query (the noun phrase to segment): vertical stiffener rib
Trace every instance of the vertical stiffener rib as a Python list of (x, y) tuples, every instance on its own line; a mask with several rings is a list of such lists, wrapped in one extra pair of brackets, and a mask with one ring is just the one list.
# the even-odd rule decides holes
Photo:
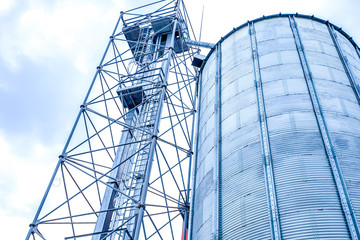
[(251, 44), (251, 48), (253, 63), (253, 69), (254, 73), (256, 90), (258, 109), (259, 119), (260, 125), (261, 139), (263, 151), (264, 163), (264, 169), (265, 179), (268, 197), (270, 220), (271, 230), (273, 239), (281, 239), (281, 234), (280, 225), (277, 202), (276, 196), (275, 181), (273, 170), (272, 161), (268, 129), (267, 124), (267, 120), (265, 107), (264, 100), (261, 77), (259, 60), (256, 37), (255, 27), (253, 22), (249, 24), (249, 31)]
[(221, 201), (222, 197), (221, 190), (221, 167), (222, 155), (221, 151), (222, 147), (221, 120), (221, 104), (222, 106), (221, 95), (221, 44), (216, 44), (216, 63), (215, 86), (215, 110), (214, 108), (215, 116), (215, 148), (216, 160), (213, 174), (214, 174), (213, 178), (214, 182), (214, 196), (213, 225), (213, 239), (216, 240), (221, 238)]
[(360, 97), (359, 90), (358, 88), (352, 72), (349, 66), (349, 65), (348, 61), (344, 54), (340, 44), (339, 44), (336, 33), (334, 31), (334, 27), (331, 25), (327, 24), (328, 30), (338, 54), (348, 78), (351, 86), (353, 90), (357, 100), (360, 105)]

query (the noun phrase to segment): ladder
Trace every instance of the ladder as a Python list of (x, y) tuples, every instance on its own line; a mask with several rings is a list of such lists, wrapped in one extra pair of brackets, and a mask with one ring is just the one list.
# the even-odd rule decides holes
[(155, 121), (156, 121), (159, 109), (159, 98), (160, 96), (158, 87), (150, 90), (145, 90), (145, 95), (149, 97), (140, 108), (133, 132), (133, 136), (132, 141), (140, 143), (136, 144), (133, 144), (127, 153), (127, 157), (133, 156), (129, 160), (122, 174), (121, 180), (119, 184), (119, 191), (132, 198), (125, 198), (122, 194), (118, 194), (114, 199), (114, 208), (118, 210), (113, 215), (111, 220), (110, 229), (115, 230), (119, 228), (125, 231), (114, 231), (114, 232), (109, 239), (113, 240), (118, 238), (123, 239), (132, 239), (128, 237), (133, 235), (134, 226), (136, 218), (136, 205), (140, 198), (147, 166), (151, 160), (149, 155), (152, 138), (154, 133)]

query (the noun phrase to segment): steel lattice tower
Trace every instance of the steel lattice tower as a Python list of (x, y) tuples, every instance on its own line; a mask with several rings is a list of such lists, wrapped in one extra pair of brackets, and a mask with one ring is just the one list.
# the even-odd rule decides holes
[(81, 106), (73, 128), (62, 152), (38, 210), (31, 225), (26, 239), (144, 239), (179, 239), (183, 231), (187, 229), (190, 192), (190, 171), (191, 167), (197, 82), (197, 70), (190, 65), (198, 49), (184, 42), (193, 39), (189, 19), (182, 0), (174, 1), (159, 1), (128, 11), (121, 13), (99, 65), (84, 101)]

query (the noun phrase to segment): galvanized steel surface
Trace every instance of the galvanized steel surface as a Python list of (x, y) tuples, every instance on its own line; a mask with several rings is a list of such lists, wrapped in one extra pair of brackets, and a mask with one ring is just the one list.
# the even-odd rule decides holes
[[(191, 239), (209, 239), (217, 235), (222, 239), (320, 239), (359, 239), (360, 199), (360, 108), (359, 104), (360, 62), (358, 46), (341, 29), (325, 21), (310, 16), (294, 15), (278, 15), (255, 20), (234, 30), (218, 43), (216, 49), (210, 53), (202, 67), (200, 85), (198, 141), (197, 145), (191, 233)], [(220, 93), (216, 92), (216, 82), (220, 63)], [(221, 62), (215, 53), (221, 49)], [(218, 94), (222, 97), (220, 102), (216, 102)], [(268, 188), (273, 180), (274, 188)]]

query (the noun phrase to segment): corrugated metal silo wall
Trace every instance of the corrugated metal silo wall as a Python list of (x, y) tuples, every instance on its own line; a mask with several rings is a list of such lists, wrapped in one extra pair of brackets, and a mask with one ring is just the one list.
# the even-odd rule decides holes
[(254, 21), (240, 27), (220, 41), (208, 57), (200, 76), (199, 122), (195, 163), (194, 192), (192, 202), (191, 239), (210, 239), (214, 237), (222, 239), (299, 239), (330, 238), (347, 239), (359, 237), (358, 227), (360, 216), (360, 110), (359, 102), (360, 68), (359, 52), (345, 36), (337, 31), (337, 27), (327, 22), (305, 16), (281, 15)]

